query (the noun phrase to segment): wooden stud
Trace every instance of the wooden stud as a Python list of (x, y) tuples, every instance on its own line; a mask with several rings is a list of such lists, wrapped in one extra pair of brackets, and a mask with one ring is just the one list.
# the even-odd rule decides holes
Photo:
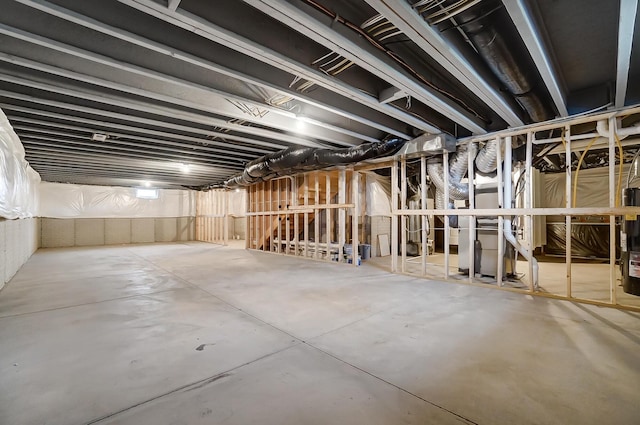
[[(615, 166), (615, 154), (616, 142), (615, 137), (617, 129), (617, 122), (615, 117), (611, 117), (608, 122), (609, 136), (609, 165), (608, 169), (609, 173), (609, 207), (612, 208), (618, 207), (615, 203), (616, 199)], [(609, 284), (610, 300), (611, 304), (617, 304), (616, 283), (616, 270), (615, 266), (616, 258), (616, 248), (615, 216), (609, 216), (610, 230), (610, 259), (609, 270), (610, 268)], [(619, 161), (623, 161), (622, 156)]]
[(391, 169), (391, 210), (392, 214), (391, 219), (391, 272), (398, 272), (398, 245), (399, 241), (398, 234), (398, 177), (397, 173), (398, 165), (398, 161), (394, 159)]
[[(423, 214), (421, 217), (421, 239), (422, 249), (421, 256), (421, 275), (425, 277), (426, 273), (427, 259), (429, 254), (428, 251), (428, 235), (427, 230), (428, 216)], [(420, 190), (421, 207), (424, 208), (427, 206), (426, 169), (426, 156), (420, 156)]]
[[(572, 208), (572, 173), (571, 134), (571, 126), (568, 125), (564, 127), (565, 139), (565, 208)], [(565, 216), (565, 251), (566, 273), (566, 294), (567, 298), (572, 298), (572, 217), (568, 215), (569, 216)]]
[(359, 204), (359, 172), (354, 171), (352, 177), (352, 200), (354, 204), (352, 224), (352, 262), (354, 266), (358, 266), (358, 258), (359, 236), (358, 232), (359, 224), (360, 205)]
[[(525, 196), (525, 207), (531, 210), (532, 206), (533, 189), (532, 174), (532, 149), (534, 137), (534, 133), (530, 131), (527, 134), (526, 159), (526, 166), (525, 171), (526, 175)], [(533, 215), (526, 215), (527, 225), (528, 229), (527, 236), (529, 252), (528, 266), (529, 284), (529, 291), (534, 292), (537, 288), (537, 283), (535, 280), (533, 263), (534, 253), (533, 226)]]
[[(475, 275), (475, 251), (476, 229), (476, 218), (469, 215), (468, 220), (469, 229), (468, 230), (468, 241), (469, 247), (468, 252), (469, 260), (469, 282), (473, 282)], [(468, 165), (467, 163), (468, 169), (467, 173), (468, 175), (469, 209), (474, 211), (475, 207), (474, 162), (474, 158), (472, 154), (467, 155)], [(469, 145), (468, 148), (470, 153), (473, 146)]]
[(449, 276), (449, 267), (450, 245), (450, 234), (449, 217), (448, 213), (449, 209), (449, 159), (448, 152), (443, 152), (443, 161), (444, 193), (445, 204), (444, 227), (444, 276), (447, 280)]
[[(407, 252), (407, 216), (404, 214), (400, 216), (401, 240), (401, 265), (400, 263), (401, 272), (406, 272)], [(400, 161), (400, 172), (401, 176), (400, 180), (400, 208), (402, 212), (406, 212), (407, 208), (406, 197), (407, 199), (407, 185), (406, 160), (403, 156)]]
[[(498, 287), (503, 285), (504, 258), (505, 250), (504, 241), (505, 243), (504, 230), (504, 217), (499, 215), (498, 220), (497, 238), (498, 236), (498, 264), (496, 278)], [(498, 208), (504, 208), (504, 200), (503, 167), (502, 153), (503, 139), (499, 137), (497, 139), (497, 166), (496, 173), (497, 171)]]

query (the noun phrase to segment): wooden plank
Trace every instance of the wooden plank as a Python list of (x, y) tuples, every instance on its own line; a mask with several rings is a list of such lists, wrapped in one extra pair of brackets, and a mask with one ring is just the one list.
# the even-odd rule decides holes
[[(427, 229), (428, 217), (425, 215), (421, 215), (421, 243), (422, 247), (421, 251), (421, 275), (426, 276), (426, 270), (428, 254), (428, 236)], [(420, 190), (421, 205), (424, 209), (427, 205), (426, 168), (426, 156), (420, 156)]]
[(449, 203), (449, 161), (448, 152), (445, 151), (443, 154), (443, 166), (444, 174), (443, 172), (444, 182), (444, 191), (445, 205), (446, 213), (444, 217), (444, 276), (447, 280), (449, 276), (450, 241), (450, 236), (449, 215), (448, 215), (450, 211), (448, 207)]
[(354, 266), (358, 266), (359, 231), (359, 217), (360, 213), (359, 190), (359, 185), (360, 173), (354, 170), (352, 178), (353, 201), (354, 205), (353, 213), (352, 230), (352, 261)]
[[(326, 243), (330, 245), (332, 241), (331, 234), (331, 224), (332, 220), (331, 214), (331, 210), (327, 209), (325, 210), (326, 218), (326, 230), (325, 228), (326, 236)], [(325, 177), (325, 195), (327, 204), (331, 204), (331, 182), (330, 175), (328, 172)], [(327, 261), (331, 261), (331, 254), (329, 249), (327, 250), (326, 259)]]
[(391, 254), (389, 240), (389, 235), (387, 234), (379, 234), (378, 236), (379, 252), (381, 257), (389, 256)]
[[(407, 216), (404, 214), (400, 216), (401, 240), (401, 262), (400, 266), (402, 274), (406, 272), (407, 250)], [(403, 213), (407, 210), (407, 185), (406, 164), (406, 160), (403, 156), (400, 161), (400, 172), (401, 176), (400, 180), (400, 208)]]
[[(565, 132), (565, 142), (566, 148), (565, 155), (565, 208), (572, 208), (572, 172), (571, 135), (571, 126), (566, 126), (564, 130)], [(571, 220), (572, 216), (565, 216), (565, 237), (566, 247), (565, 251), (566, 273), (566, 296), (570, 299), (572, 296), (572, 260), (571, 256), (572, 246), (571, 228), (572, 224)]]
[(398, 272), (398, 254), (397, 250), (399, 242), (398, 233), (398, 180), (397, 169), (398, 171), (398, 162), (394, 160), (391, 170), (391, 210), (392, 214), (391, 219), (391, 244), (392, 248), (391, 253), (391, 272)]
[[(319, 243), (321, 241), (320, 236), (319, 209), (316, 207), (314, 210), (314, 238), (316, 243)], [(314, 195), (315, 205), (319, 205), (320, 201), (319, 173), (316, 171), (314, 174), (314, 179), (315, 191)], [(318, 259), (319, 254), (319, 250), (316, 248), (314, 251), (314, 258)]]
[[(344, 262), (344, 246), (346, 242), (346, 209), (340, 208), (338, 211), (339, 216), (338, 231), (338, 259), (340, 262)], [(346, 169), (342, 169), (339, 171), (338, 192), (338, 204), (346, 204), (347, 187), (346, 182)]]

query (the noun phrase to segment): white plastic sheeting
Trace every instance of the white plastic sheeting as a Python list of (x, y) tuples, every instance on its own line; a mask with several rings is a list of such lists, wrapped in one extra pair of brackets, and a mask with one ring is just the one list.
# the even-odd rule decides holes
[[(608, 167), (601, 167), (597, 168), (580, 170), (577, 184), (576, 203), (575, 207), (609, 207), (609, 172)], [(544, 193), (544, 207), (553, 208), (565, 208), (565, 173), (549, 173), (543, 175)], [(628, 166), (623, 167), (623, 185), (626, 181)], [(616, 166), (616, 184), (617, 180), (618, 166)], [(576, 178), (573, 170), (572, 181)], [(573, 193), (569, 196), (573, 197)]]
[(228, 214), (232, 216), (239, 217), (245, 217), (247, 210), (247, 191), (244, 189), (236, 189), (229, 192), (229, 201)]
[(385, 178), (372, 173), (366, 173), (366, 204), (365, 213), (369, 216), (391, 216), (391, 205), (390, 200), (391, 188), (389, 178)]
[(0, 108), (0, 216), (9, 219), (32, 217), (37, 214), (38, 206), (38, 184), (40, 180), (39, 174), (30, 167), (25, 159), (25, 152), (21, 142), (11, 126), (4, 112)]
[(152, 217), (179, 217), (195, 215), (195, 199), (194, 192), (186, 190), (177, 190), (159, 189), (158, 199), (146, 199), (136, 198), (136, 188), (77, 185), (42, 182), (40, 186), (40, 206), (39, 213), (40, 217), (59, 218), (123, 218)]

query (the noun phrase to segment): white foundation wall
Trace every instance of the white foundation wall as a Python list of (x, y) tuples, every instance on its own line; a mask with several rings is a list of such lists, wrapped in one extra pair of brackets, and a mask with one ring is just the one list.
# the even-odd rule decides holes
[(27, 163), (23, 146), (4, 113), (0, 108), (0, 288), (13, 277), (20, 268), (38, 248), (39, 230), (39, 221), (36, 217), (38, 206), (38, 188), (41, 177)]
[(40, 247), (45, 248), (112, 245), (163, 242), (177, 242), (194, 240), (195, 227), (193, 217), (160, 217), (138, 218), (67, 218), (63, 219), (42, 217), (40, 221), (41, 225), (40, 236)]
[(0, 218), (0, 289), (13, 277), (20, 268), (38, 248), (39, 242), (39, 218), (29, 218), (9, 220)]
[(195, 239), (195, 201), (192, 191), (158, 189), (158, 199), (136, 198), (136, 188), (63, 184), (42, 182), (40, 186), (40, 247), (44, 248), (109, 245), (143, 243), (188, 241)]

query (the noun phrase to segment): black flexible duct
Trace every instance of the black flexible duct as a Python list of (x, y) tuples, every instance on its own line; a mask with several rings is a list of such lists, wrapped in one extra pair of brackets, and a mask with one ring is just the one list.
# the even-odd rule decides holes
[[(541, 92), (537, 87), (538, 78), (535, 74), (535, 67), (530, 58), (526, 53), (526, 48), (516, 34), (509, 36), (504, 31), (508, 29), (507, 23), (511, 24), (510, 18), (503, 9), (492, 10), (500, 3), (496, 1), (485, 1), (457, 15), (455, 19), (462, 23), (458, 25), (463, 29), (478, 52), (494, 73), (506, 87), (515, 97), (534, 122), (540, 122), (553, 118), (553, 112), (548, 108)], [(486, 13), (487, 9), (493, 13)]]
[(292, 175), (301, 172), (316, 170), (333, 166), (350, 164), (370, 159), (392, 155), (405, 144), (405, 140), (395, 138), (384, 142), (366, 143), (348, 148), (340, 149), (324, 149), (295, 146), (263, 156), (249, 162), (242, 173), (229, 179), (224, 182), (225, 187), (231, 188), (250, 185), (257, 182), (271, 179), (277, 177)]

